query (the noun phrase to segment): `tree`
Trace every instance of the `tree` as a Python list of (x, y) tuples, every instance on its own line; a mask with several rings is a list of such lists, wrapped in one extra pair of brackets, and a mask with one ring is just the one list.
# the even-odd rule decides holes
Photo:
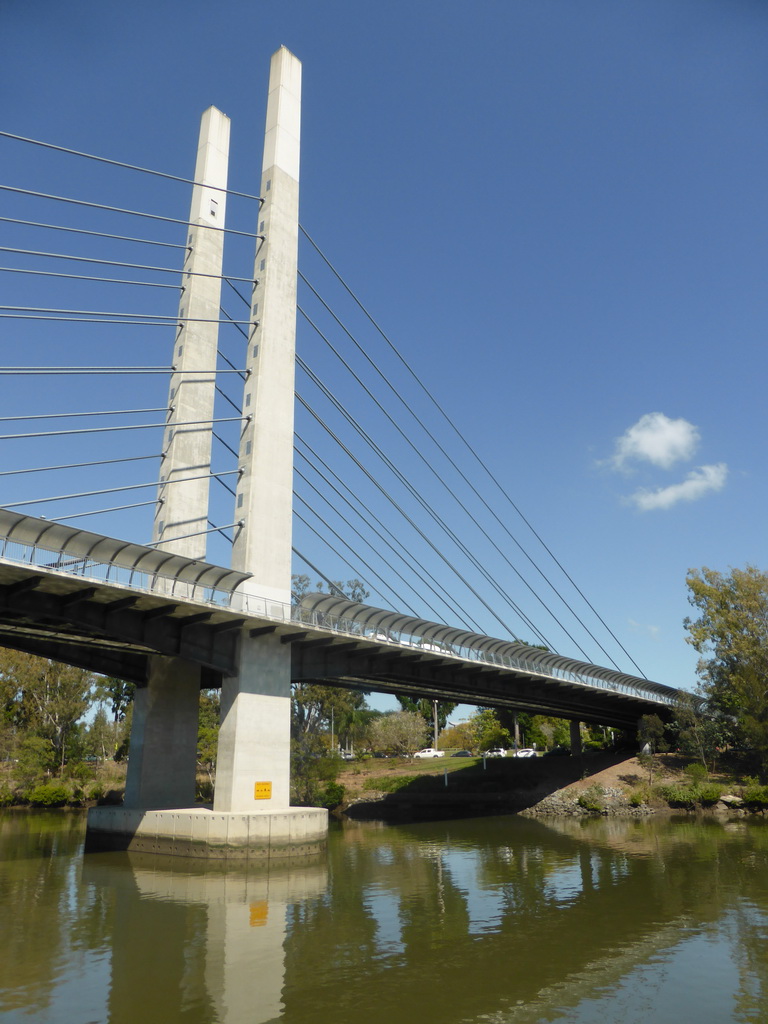
[(502, 725), (496, 711), (492, 709), (480, 709), (472, 716), (471, 720), (476, 732), (476, 747), (482, 751), (498, 747), (509, 747), (512, 742), (509, 730)]
[(648, 768), (649, 774), (649, 784), (652, 784), (654, 763), (653, 756), (656, 751), (664, 751), (668, 749), (665, 739), (665, 727), (663, 721), (655, 714), (641, 716), (638, 727), (638, 737), (643, 747), (638, 759), (643, 766)]
[(291, 742), (291, 800), (297, 806), (324, 806), (330, 808), (338, 805), (344, 798), (344, 786), (336, 782), (342, 761), (337, 757), (330, 754), (318, 735), (306, 734)]
[[(356, 578), (352, 578), (345, 583), (341, 581), (329, 581), (329, 593), (335, 595), (341, 595), (352, 601), (364, 603), (370, 595), (363, 582)], [(312, 592), (322, 593), (326, 590), (324, 581), (316, 582), (314, 589), (310, 591), (311, 578), (306, 574), (293, 574), (291, 578), (292, 602), (297, 606), (305, 594)]]
[(684, 624), (690, 635), (686, 639), (701, 656), (697, 669), (708, 705), (713, 712), (733, 724), (733, 740), (753, 748), (763, 772), (768, 768), (768, 574), (750, 566), (725, 574), (706, 568), (689, 571), (686, 578), (690, 604), (699, 611), (697, 619), (685, 618)]
[(315, 735), (323, 731), (328, 731), (333, 725), (333, 733), (337, 737), (353, 729), (359, 722), (358, 713), (367, 710), (365, 694), (359, 691), (347, 690), (336, 687), (304, 682), (293, 684), (291, 712), (291, 730), (294, 738), (307, 735)]
[(220, 691), (208, 689), (201, 692), (200, 697), (198, 727), (197, 760), (201, 768), (207, 773), (210, 785), (214, 785), (217, 756), (220, 713)]
[(128, 707), (133, 700), (135, 692), (135, 684), (116, 677), (105, 676), (97, 678), (95, 685), (95, 699), (101, 703), (109, 703), (114, 723), (124, 721)]
[(402, 756), (409, 754), (423, 746), (429, 733), (429, 727), (420, 714), (404, 711), (402, 712), (392, 712), (381, 716), (372, 723), (370, 729), (371, 742), (375, 749), (389, 752)]
[[(413, 700), (406, 696), (397, 695), (397, 699), (404, 711), (420, 715), (424, 720), (430, 733), (434, 732), (435, 707), (432, 699)], [(437, 719), (438, 733), (445, 728), (449, 716), (458, 705), (455, 703), (437, 701)], [(434, 740), (436, 747), (439, 739), (435, 735)]]
[(21, 652), (5, 649), (0, 656), (0, 675), (7, 683), (13, 679), (16, 688), (15, 707), (16, 720), (20, 728), (49, 742), (56, 754), (56, 761), (62, 769), (66, 759), (68, 740), (77, 722), (89, 708), (93, 699), (94, 676), (85, 670)]
[(696, 757), (707, 771), (714, 770), (718, 750), (725, 742), (724, 719), (709, 708), (704, 700), (691, 694), (681, 694), (676, 707), (676, 713), (673, 727), (677, 730), (678, 746), (683, 753)]
[(453, 726), (446, 728), (441, 735), (439, 745), (441, 749), (456, 748), (462, 748), (474, 750), (477, 744), (477, 737), (476, 732), (471, 721), (462, 721)]
[(115, 748), (114, 724), (109, 721), (104, 707), (100, 706), (97, 711), (88, 730), (87, 739), (88, 752), (102, 759), (113, 756)]
[[(307, 681), (294, 684), (292, 689), (291, 730), (293, 739), (318, 733), (322, 729), (330, 729), (332, 724), (334, 736), (344, 736), (350, 743), (360, 734), (365, 721), (361, 713), (367, 711), (366, 694), (358, 691), (351, 691)], [(330, 583), (333, 593), (339, 593), (353, 601), (364, 602), (369, 595), (362, 582), (355, 578), (343, 583), (339, 581)], [(295, 607), (300, 604), (302, 597), (309, 591), (310, 577), (305, 574), (293, 574), (292, 579), (292, 599)], [(323, 581), (318, 581), (315, 586), (316, 592), (323, 592)]]

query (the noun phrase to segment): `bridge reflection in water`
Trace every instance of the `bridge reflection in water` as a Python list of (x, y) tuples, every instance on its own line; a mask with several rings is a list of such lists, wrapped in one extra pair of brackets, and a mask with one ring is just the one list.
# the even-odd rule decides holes
[(597, 820), (548, 823), (510, 817), (394, 828), (357, 824), (331, 833), (328, 855), (295, 869), (262, 870), (131, 854), (79, 856), (82, 833), (34, 835), (36, 815), (0, 815), (5, 925), (9, 941), (0, 976), (0, 1022), (32, 1011), (39, 1024), (64, 1020), (124, 1022), (289, 1022), (293, 1024), (413, 1024), (430, 1019), (445, 1024), (482, 1020), (513, 1022), (621, 1020), (665, 1024), (674, 1019), (762, 1021), (768, 993), (764, 938), (768, 925), (768, 830), (758, 824)]

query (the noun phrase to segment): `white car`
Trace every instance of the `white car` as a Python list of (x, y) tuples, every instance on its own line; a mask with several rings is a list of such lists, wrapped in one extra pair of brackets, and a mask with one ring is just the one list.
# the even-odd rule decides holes
[(535, 749), (529, 748), (524, 748), (517, 750), (513, 755), (518, 758), (527, 758), (536, 757), (537, 753)]
[(508, 752), (503, 748), (494, 748), (484, 752), (483, 757), (487, 758), (506, 757)]
[(445, 755), (444, 751), (438, 750), (434, 748), (425, 748), (413, 754), (413, 758), (433, 758), (444, 757)]

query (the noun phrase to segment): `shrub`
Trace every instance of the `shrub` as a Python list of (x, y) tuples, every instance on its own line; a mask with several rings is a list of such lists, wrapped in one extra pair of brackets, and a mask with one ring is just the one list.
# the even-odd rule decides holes
[(763, 786), (753, 782), (745, 788), (743, 792), (743, 800), (750, 806), (763, 808), (768, 806), (768, 786)]
[(703, 805), (711, 805), (718, 802), (723, 793), (723, 788), (715, 783), (706, 783), (698, 787), (698, 800)]
[(583, 751), (597, 752), (605, 749), (604, 740), (588, 739), (583, 741), (582, 746)]
[(34, 806), (49, 807), (63, 806), (69, 800), (69, 793), (66, 787), (59, 783), (49, 783), (36, 786), (28, 795), (29, 803)]
[(690, 781), (695, 784), (704, 783), (708, 776), (706, 768), (701, 763), (690, 763), (685, 769), (685, 774)]
[(690, 809), (694, 807), (696, 802), (695, 798), (694, 791), (688, 787), (677, 784), (660, 785), (657, 790), (658, 795), (667, 802), (670, 806)]
[(15, 794), (7, 784), (2, 784), (0, 787), (0, 807), (7, 807), (12, 805), (17, 802)]
[(723, 791), (722, 787), (714, 783), (708, 783), (700, 784), (694, 783), (689, 785), (673, 784), (665, 785), (658, 787), (657, 792), (670, 806), (690, 809), (694, 808), (697, 804), (707, 806), (716, 803), (720, 798)]
[(195, 795), (196, 802), (208, 803), (213, 801), (214, 795), (214, 784), (211, 779), (198, 777), (196, 780)]
[(72, 779), (76, 781), (82, 785), (95, 778), (95, 770), (93, 766), (83, 761), (79, 761), (67, 767), (67, 775)]
[(345, 786), (336, 782), (329, 782), (324, 788), (319, 791), (318, 798), (320, 805), (329, 809), (336, 807), (343, 802), (345, 793)]
[(630, 794), (629, 801), (630, 806), (635, 807), (641, 807), (646, 801), (646, 790), (639, 789), (634, 791)]
[(603, 804), (604, 792), (602, 786), (595, 784), (582, 792), (577, 799), (577, 803), (584, 809), (591, 812), (601, 812), (603, 809)]
[(97, 802), (103, 798), (104, 794), (104, 786), (102, 782), (98, 782), (89, 788), (87, 795), (87, 798), (92, 801)]

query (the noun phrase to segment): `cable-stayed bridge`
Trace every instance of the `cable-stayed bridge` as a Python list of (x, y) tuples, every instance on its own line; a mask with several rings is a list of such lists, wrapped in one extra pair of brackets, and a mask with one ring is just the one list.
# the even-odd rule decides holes
[[(99, 178), (84, 189), (82, 172), (55, 177), (61, 188), (3, 185), (8, 286), (0, 315), (23, 330), (25, 365), (5, 368), (8, 416), (17, 428), (4, 436), (4, 511), (0, 511), (0, 639), (4, 644), (138, 682), (125, 806), (137, 810), (188, 807), (193, 801), (197, 708), (200, 686), (222, 686), (222, 711), (215, 809), (220, 815), (284, 812), (288, 809), (289, 683), (304, 680), (538, 711), (629, 728), (645, 711), (670, 707), (678, 691), (618, 668), (632, 659), (600, 615), (298, 220), (301, 64), (283, 48), (272, 61), (262, 175), (258, 195), (228, 186), (229, 120), (213, 107), (203, 117), (194, 177), (188, 179), (5, 134), (7, 145), (38, 147), (42, 157), (160, 183), (154, 213), (141, 208), (142, 190), (116, 200)], [(343, 318), (297, 263), (299, 236), (313, 259), (355, 301)], [(347, 564), (366, 598), (354, 601), (340, 594), (322, 566)], [(329, 589), (292, 601), (291, 573), (308, 569)], [(164, 189), (181, 186), (193, 193), (188, 217), (167, 213)], [(510, 577), (550, 625), (539, 627), (512, 592)], [(363, 328), (382, 339), (388, 366), (374, 357)], [(341, 398), (326, 382), (344, 375), (354, 384)], [(534, 544), (535, 556), (509, 527), (513, 518)], [(310, 343), (295, 352), (296, 314)], [(254, 231), (227, 210), (247, 206)], [(141, 392), (140, 408), (108, 407), (111, 400), (131, 401)], [(519, 642), (520, 634), (549, 651)]]

